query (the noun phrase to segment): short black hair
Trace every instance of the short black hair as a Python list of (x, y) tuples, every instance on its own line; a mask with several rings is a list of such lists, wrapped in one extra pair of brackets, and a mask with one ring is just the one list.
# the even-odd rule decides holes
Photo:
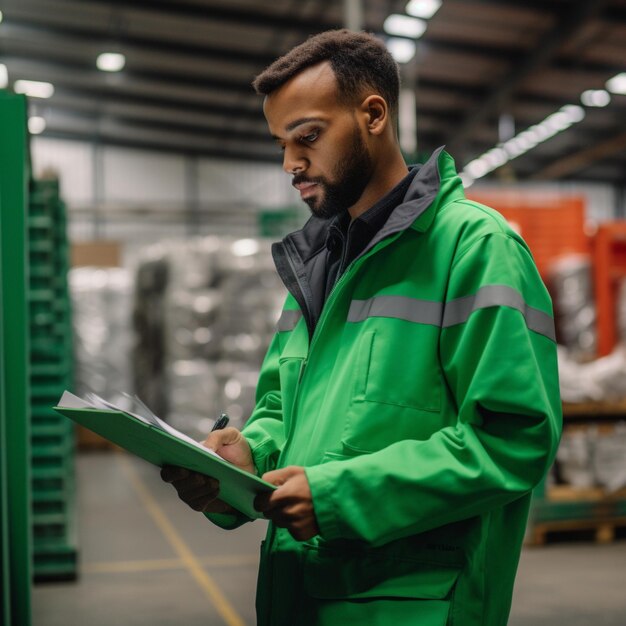
[(370, 34), (342, 29), (327, 31), (314, 35), (276, 60), (254, 79), (252, 85), (259, 95), (269, 95), (303, 70), (309, 67), (325, 61), (329, 62), (333, 70), (337, 81), (340, 101), (351, 104), (361, 97), (367, 88), (372, 88), (387, 101), (393, 118), (397, 118), (400, 82), (398, 66), (382, 41)]

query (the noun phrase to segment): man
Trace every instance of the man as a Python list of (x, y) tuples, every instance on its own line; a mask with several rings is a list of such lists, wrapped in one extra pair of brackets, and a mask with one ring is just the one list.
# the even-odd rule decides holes
[[(258, 623), (289, 626), (345, 624), (498, 626), (506, 624), (531, 492), (551, 464), (560, 433), (560, 410), (551, 304), (526, 245), (495, 211), (466, 200), (451, 157), (439, 148), (424, 166), (407, 169), (399, 150), (396, 129), (399, 82), (396, 64), (376, 37), (343, 30), (318, 34), (276, 61), (255, 80), (271, 134), (284, 153), (284, 168), (313, 215), (304, 227), (273, 246), (274, 262), (290, 293), (260, 374), (255, 411), (241, 433), (232, 428), (212, 433), (204, 443), (230, 461), (280, 487), (269, 496), (257, 497), (256, 506), (271, 522), (262, 550), (257, 596)], [(235, 528), (247, 519), (220, 501), (217, 481), (176, 468), (164, 468), (162, 477), (175, 485), (181, 498), (224, 528)]]

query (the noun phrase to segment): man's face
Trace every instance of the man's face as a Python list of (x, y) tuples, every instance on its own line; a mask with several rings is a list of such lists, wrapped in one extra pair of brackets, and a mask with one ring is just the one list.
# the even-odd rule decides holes
[(293, 176), (292, 183), (299, 191), (302, 199), (307, 203), (314, 215), (325, 219), (346, 211), (357, 202), (370, 181), (373, 170), (373, 163), (354, 109), (338, 101), (336, 80), (329, 63), (323, 63), (304, 70), (266, 98), (263, 109), (272, 135), (284, 153), (283, 164), (285, 171)]

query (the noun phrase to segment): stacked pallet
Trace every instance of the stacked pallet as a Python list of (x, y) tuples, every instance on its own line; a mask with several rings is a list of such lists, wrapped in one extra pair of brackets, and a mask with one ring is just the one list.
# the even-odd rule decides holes
[(57, 580), (76, 578), (77, 557), (75, 526), (74, 432), (70, 422), (52, 410), (64, 390), (72, 385), (72, 354), (70, 304), (67, 279), (69, 260), (65, 208), (59, 196), (58, 181), (54, 180), (31, 181), (28, 223), (29, 247), (30, 371), (30, 396), (32, 427), (32, 484), (34, 571), (35, 580)]
[[(617, 535), (622, 537), (626, 527), (626, 488), (624, 484), (624, 463), (626, 452), (623, 446), (624, 437), (622, 424), (626, 421), (626, 401), (571, 404), (564, 404), (563, 410), (564, 424), (564, 433), (559, 452), (552, 474), (553, 481), (544, 481), (534, 490), (527, 531), (526, 542), (531, 545), (543, 545), (553, 537), (559, 536), (573, 538), (579, 535), (599, 543), (610, 543)], [(571, 436), (576, 433), (587, 437), (578, 437), (578, 443), (585, 446), (571, 447), (572, 457), (568, 465), (564, 464), (565, 458), (561, 453)]]

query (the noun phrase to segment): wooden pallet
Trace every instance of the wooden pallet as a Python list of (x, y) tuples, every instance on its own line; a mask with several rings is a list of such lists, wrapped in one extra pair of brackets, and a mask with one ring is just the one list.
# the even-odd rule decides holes
[(548, 541), (549, 535), (569, 533), (576, 531), (590, 531), (593, 535), (593, 540), (599, 544), (605, 544), (613, 542), (615, 538), (616, 529), (626, 527), (626, 517), (620, 517), (616, 518), (575, 520), (563, 520), (543, 522), (534, 524), (529, 527), (525, 543), (531, 546), (538, 546), (545, 545)]
[(626, 499), (626, 488), (620, 489), (619, 491), (609, 492), (599, 487), (574, 487), (567, 485), (556, 485), (549, 487), (546, 491), (546, 499), (552, 502), (608, 502)]
[(603, 402), (563, 403), (563, 413), (564, 417), (586, 416), (593, 416), (604, 415), (608, 416), (615, 415), (622, 415), (626, 414), (626, 400), (618, 400), (620, 401)]

